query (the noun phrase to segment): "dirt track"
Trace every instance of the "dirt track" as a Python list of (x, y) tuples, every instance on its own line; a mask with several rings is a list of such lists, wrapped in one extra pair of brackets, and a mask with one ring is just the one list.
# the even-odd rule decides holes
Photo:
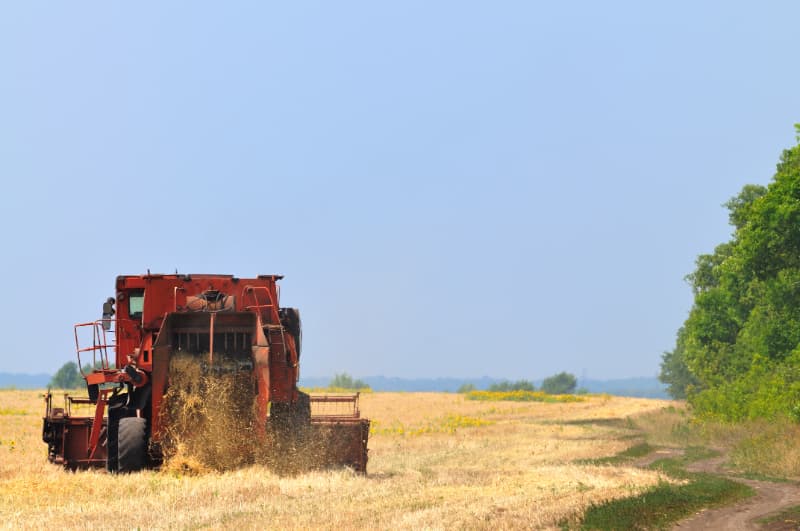
[[(673, 528), (680, 530), (751, 530), (768, 529), (772, 531), (795, 529), (800, 529), (797, 522), (776, 522), (764, 525), (758, 521), (776, 514), (786, 509), (800, 504), (800, 484), (753, 480), (730, 476), (724, 471), (723, 466), (726, 460), (725, 455), (690, 463), (686, 468), (689, 472), (702, 472), (718, 474), (751, 487), (756, 491), (756, 495), (740, 502), (719, 508), (703, 510), (677, 523)], [(658, 459), (680, 456), (682, 452), (678, 450), (667, 449), (657, 451), (635, 463), (639, 466), (645, 466)]]

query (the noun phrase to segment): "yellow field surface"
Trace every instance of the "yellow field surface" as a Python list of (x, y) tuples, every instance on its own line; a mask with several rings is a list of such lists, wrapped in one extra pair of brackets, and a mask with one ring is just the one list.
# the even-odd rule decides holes
[(293, 477), (280, 477), (257, 465), (232, 472), (185, 476), (159, 470), (112, 476), (102, 471), (68, 472), (46, 461), (46, 446), (41, 440), (41, 418), (45, 406), (40, 392), (5, 390), (0, 391), (0, 525), (12, 528), (303, 528), (456, 529), (553, 528), (561, 519), (575, 520), (589, 504), (631, 495), (667, 479), (653, 471), (632, 468), (575, 464), (575, 460), (613, 455), (636, 443), (624, 423), (607, 422), (661, 409), (668, 401), (592, 396), (581, 402), (563, 403), (473, 401), (455, 393), (369, 393), (361, 396), (361, 414), (374, 420), (367, 477), (344, 470), (308, 473)]

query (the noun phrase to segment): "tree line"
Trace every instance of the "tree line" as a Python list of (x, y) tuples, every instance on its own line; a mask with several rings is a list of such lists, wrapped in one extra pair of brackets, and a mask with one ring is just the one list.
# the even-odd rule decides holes
[[(64, 364), (53, 376), (49, 384), (51, 388), (68, 389), (79, 389), (85, 387), (85, 381), (79, 371), (77, 365), (73, 360)], [(562, 372), (545, 379), (542, 383), (541, 390), (549, 394), (569, 394), (576, 392), (577, 378), (568, 372)], [(329, 390), (344, 390), (365, 391), (370, 390), (370, 385), (361, 379), (354, 378), (345, 372), (335, 374), (328, 385)], [(492, 391), (508, 391), (521, 390), (532, 391), (536, 390), (535, 384), (527, 380), (519, 380), (517, 381), (504, 381), (491, 384), (487, 390)], [(464, 393), (477, 389), (474, 384), (467, 383), (461, 386), (457, 392)], [(100, 368), (99, 362), (94, 368)], [(578, 392), (587, 392), (579, 389)]]
[[(571, 374), (566, 372), (562, 372), (544, 379), (540, 390), (549, 394), (570, 394), (576, 392), (577, 382), (577, 378)], [(486, 390), (496, 392), (521, 391), (536, 391), (536, 387), (534, 383), (528, 380), (523, 379), (515, 381), (504, 381), (491, 384)], [(468, 383), (461, 386), (458, 390), (459, 393), (465, 393), (476, 390), (475, 385)], [(581, 389), (577, 392), (586, 392), (586, 390)]]
[(686, 277), (693, 291), (693, 306), (683, 326), (678, 330), (674, 349), (663, 354), (660, 377), (673, 397), (687, 399), (699, 414), (732, 421), (787, 416), (800, 420), (800, 125), (796, 125), (798, 145), (783, 151), (774, 176), (767, 186), (749, 184), (725, 204), (733, 231), (731, 239), (720, 244), (711, 252), (697, 257), (694, 271)]

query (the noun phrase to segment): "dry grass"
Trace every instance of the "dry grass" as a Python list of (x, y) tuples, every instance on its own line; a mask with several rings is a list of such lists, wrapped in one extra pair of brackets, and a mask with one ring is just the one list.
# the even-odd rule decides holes
[(635, 418), (635, 425), (642, 430), (648, 443), (654, 446), (680, 447), (701, 446), (715, 448), (729, 455), (728, 465), (736, 473), (800, 480), (800, 447), (795, 443), (800, 437), (800, 426), (794, 421), (788, 419), (756, 420), (738, 423), (727, 423), (711, 420), (699, 420), (692, 417), (684, 404), (676, 403), (666, 408), (645, 413)]
[(734, 447), (731, 453), (731, 465), (747, 474), (763, 475), (794, 480), (800, 480), (800, 447), (797, 443), (800, 438), (800, 427), (796, 422), (785, 419), (780, 421), (766, 422), (755, 422), (750, 425), (747, 436), (741, 438)]
[[(361, 397), (362, 414), (376, 421), (377, 428), (371, 437), (369, 475), (365, 477), (343, 470), (307, 473), (292, 477), (279, 477), (263, 466), (253, 465), (231, 471), (190, 476), (172, 471), (151, 471), (114, 477), (101, 471), (70, 473), (46, 462), (46, 447), (40, 440), (43, 402), (33, 391), (0, 391), (0, 522), (9, 527), (126, 528), (336, 528), (427, 529), (552, 528), (561, 519), (575, 520), (589, 504), (634, 494), (665, 479), (657, 472), (633, 468), (573, 464), (575, 460), (612, 455), (635, 443), (624, 422), (588, 422), (619, 419), (664, 408), (664, 401), (599, 397), (567, 404), (467, 401), (462, 395), (438, 393), (370, 393)], [(400, 425), (402, 432), (389, 428)]]

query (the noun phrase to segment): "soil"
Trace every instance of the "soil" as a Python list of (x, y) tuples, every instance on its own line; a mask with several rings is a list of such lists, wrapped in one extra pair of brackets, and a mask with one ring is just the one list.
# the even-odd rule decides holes
[[(731, 476), (722, 467), (728, 458), (722, 455), (688, 464), (685, 469), (691, 472), (703, 472), (716, 474), (747, 485), (755, 490), (755, 496), (734, 504), (712, 509), (705, 509), (677, 523), (673, 528), (679, 530), (766, 530), (771, 531), (800, 530), (800, 511), (786, 511), (800, 504), (800, 484), (795, 483), (754, 480)], [(658, 459), (681, 456), (682, 452), (676, 449), (661, 449), (639, 460), (635, 464), (639, 466), (646, 466)]]

